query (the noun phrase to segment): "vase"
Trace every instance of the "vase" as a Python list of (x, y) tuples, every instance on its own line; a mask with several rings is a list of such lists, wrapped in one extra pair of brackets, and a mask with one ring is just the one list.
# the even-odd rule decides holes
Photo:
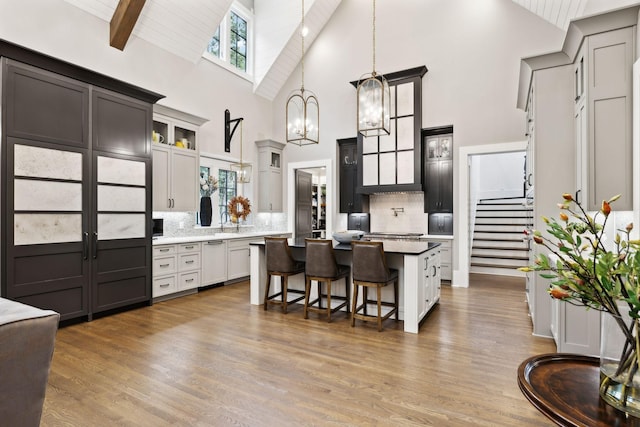
[(212, 206), (211, 197), (207, 196), (203, 196), (200, 200), (200, 220), (201, 226), (210, 226), (212, 218)]
[(619, 308), (620, 316), (610, 313), (602, 313), (601, 318), (600, 377), (600, 396), (608, 404), (634, 417), (640, 417), (640, 373), (638, 373), (638, 355), (636, 348), (638, 329), (638, 319), (631, 319), (628, 313), (629, 307), (620, 303)]

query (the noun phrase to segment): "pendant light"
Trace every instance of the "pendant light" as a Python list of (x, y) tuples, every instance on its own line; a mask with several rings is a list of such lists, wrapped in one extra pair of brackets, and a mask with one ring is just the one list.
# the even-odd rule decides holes
[(240, 121), (240, 163), (234, 163), (230, 165), (232, 172), (236, 172), (237, 182), (242, 184), (246, 183), (250, 183), (252, 171), (252, 165), (248, 163), (243, 163), (243, 120)]
[(357, 124), (358, 132), (365, 137), (384, 135), (390, 135), (390, 90), (388, 82), (384, 76), (377, 74), (375, 70), (376, 30), (376, 17), (375, 13), (376, 1), (373, 0), (373, 71), (363, 75), (357, 88)]
[(301, 71), (302, 77), (300, 90), (297, 90), (291, 93), (287, 100), (286, 111), (286, 121), (287, 123), (286, 142), (301, 145), (319, 144), (319, 104), (316, 95), (310, 91), (304, 89), (304, 36), (303, 31), (305, 30), (304, 19), (304, 0), (302, 0), (302, 12), (300, 32), (302, 50), (301, 65)]

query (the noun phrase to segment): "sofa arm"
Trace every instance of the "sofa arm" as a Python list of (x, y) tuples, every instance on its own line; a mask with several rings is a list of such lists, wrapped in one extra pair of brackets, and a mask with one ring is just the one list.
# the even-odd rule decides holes
[(0, 297), (0, 419), (3, 425), (20, 426), (39, 426), (54, 347), (56, 333), (60, 315), (52, 310), (43, 310)]

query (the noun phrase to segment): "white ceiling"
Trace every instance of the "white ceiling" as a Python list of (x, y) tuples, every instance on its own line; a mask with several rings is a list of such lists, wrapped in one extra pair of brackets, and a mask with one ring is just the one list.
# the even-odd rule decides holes
[(583, 15), (588, 0), (512, 0), (516, 3), (539, 16), (552, 24), (565, 31), (567, 30), (570, 20)]

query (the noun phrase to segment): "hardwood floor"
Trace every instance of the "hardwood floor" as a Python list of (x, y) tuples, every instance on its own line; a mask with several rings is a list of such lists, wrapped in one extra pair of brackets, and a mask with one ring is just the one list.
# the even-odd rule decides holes
[(290, 425), (469, 426), (530, 426), (553, 425), (521, 394), (516, 381), (518, 365), (528, 356), (555, 351), (553, 340), (533, 337), (524, 299), (524, 280), (495, 276), (473, 275), (468, 289), (443, 286), (441, 303), (423, 324), (418, 335), (402, 332), (402, 322), (386, 321), (380, 334), (373, 324), (358, 323), (352, 329), (344, 314), (336, 314), (332, 324), (312, 313), (307, 321), (302, 316), (302, 306), (291, 307), (287, 316), (276, 310), (250, 305), (248, 282), (212, 289), (193, 295), (59, 329), (41, 426), (277, 426)]

